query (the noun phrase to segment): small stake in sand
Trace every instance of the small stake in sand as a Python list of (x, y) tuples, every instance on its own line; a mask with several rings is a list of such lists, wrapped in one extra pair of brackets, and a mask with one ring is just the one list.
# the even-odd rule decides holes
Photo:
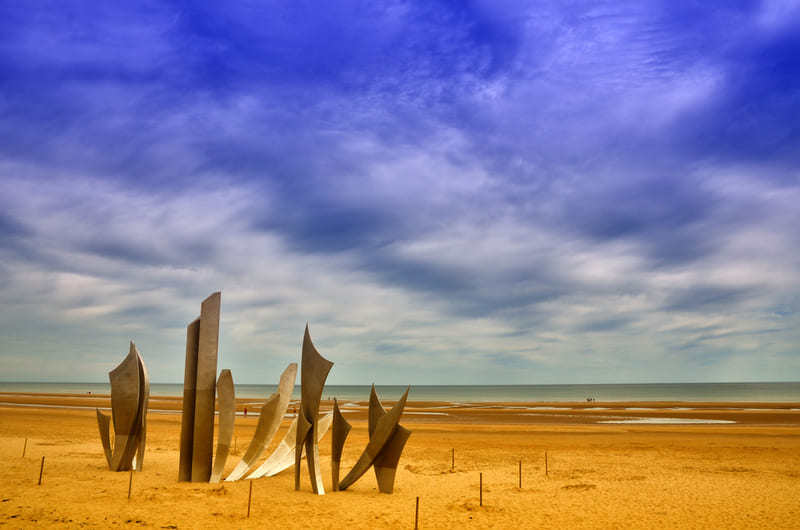
[(415, 525), (413, 529), (418, 530), (418, 524), (419, 504), (419, 498), (417, 495), (416, 500), (415, 519)]
[(248, 519), (250, 516), (251, 506), (252, 492), (253, 482), (251, 479), (249, 489), (248, 503), (247, 514)]
[(43, 455), (41, 462), (40, 472), (39, 477), (38, 485), (41, 485), (42, 481), (43, 470), (45, 459), (45, 458)]
[(126, 498), (130, 499), (131, 497), (132, 484), (133, 474), (133, 469), (131, 469), (130, 473), (129, 482), (128, 497)]
[(522, 489), (522, 463), (520, 459), (519, 464), (519, 489)]
[(452, 450), (451, 468), (451, 470), (454, 470), (454, 447)]
[(22, 455), (23, 459), (25, 457), (27, 445), (28, 440), (26, 437), (25, 440)]
[(482, 473), (480, 473), (479, 492), (480, 490), (479, 502), (479, 506), (483, 507), (482, 506)]
[(545, 452), (545, 471), (546, 477), (548, 474), (548, 461), (547, 452)]

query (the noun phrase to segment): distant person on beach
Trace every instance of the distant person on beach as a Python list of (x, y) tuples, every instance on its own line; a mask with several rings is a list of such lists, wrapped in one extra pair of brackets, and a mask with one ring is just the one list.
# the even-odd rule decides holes
[(245, 406), (243, 413), (244, 411), (244, 417), (248, 416), (247, 415), (247, 409)]

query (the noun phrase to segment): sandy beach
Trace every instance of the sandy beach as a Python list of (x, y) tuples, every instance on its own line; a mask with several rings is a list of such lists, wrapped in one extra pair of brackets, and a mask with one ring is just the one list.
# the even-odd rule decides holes
[[(177, 478), (181, 398), (153, 396), (150, 402), (144, 470), (136, 474), (108, 471), (100, 443), (94, 407), (109, 408), (108, 395), (0, 394), (0, 460), (3, 470), (0, 492), (0, 525), (16, 528), (59, 526), (67, 528), (133, 526), (160, 528), (255, 528), (281, 526), (305, 528), (414, 528), (417, 498), (419, 528), (769, 528), (799, 528), (800, 522), (800, 403), (696, 403), (674, 402), (632, 403), (458, 403), (410, 402), (401, 423), (413, 431), (399, 466), (393, 495), (380, 494), (372, 471), (345, 492), (330, 493), (330, 437), (323, 438), (320, 448), (326, 496), (312, 495), (304, 464), (301, 491), (295, 491), (293, 467), (274, 477), (219, 484), (178, 483)], [(345, 415), (354, 426), (344, 450), (342, 468), (345, 472), (356, 462), (367, 443), (366, 402), (344, 404)], [(238, 402), (240, 414), (247, 405), (250, 415), (236, 418), (234, 454), (227, 460), (226, 473), (233, 469), (252, 437), (257, 421), (251, 399)], [(290, 424), (288, 416), (271, 447), (275, 447)], [(333, 403), (325, 401), (321, 410), (330, 410)], [(247, 514), (251, 484), (252, 496), (249, 518)]]

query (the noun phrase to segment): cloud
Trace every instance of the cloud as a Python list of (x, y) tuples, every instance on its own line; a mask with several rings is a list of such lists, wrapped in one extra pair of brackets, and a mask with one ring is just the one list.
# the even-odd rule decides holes
[(0, 21), (0, 243), (0, 369), (18, 379), (82, 378), (101, 380), (135, 339), (156, 381), (181, 381), (185, 326), (195, 317), (201, 300), (216, 289), (224, 291), (220, 362), (248, 383), (268, 382), (297, 356), (305, 321), (320, 350), (338, 363), (330, 382), (426, 383), (663, 381), (785, 378), (793, 372), (800, 296), (796, 153), (797, 11), (775, 3), (718, 8), (609, 2), (530, 7), (522, 3), (391, 3), (369, 8), (341, 1), (325, 6), (111, 5), (89, 12), (76, 3), (27, 9), (5, 6)]

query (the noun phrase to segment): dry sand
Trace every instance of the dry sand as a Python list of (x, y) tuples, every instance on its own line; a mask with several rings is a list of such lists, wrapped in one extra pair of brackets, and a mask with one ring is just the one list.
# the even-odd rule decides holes
[[(275, 477), (218, 484), (177, 483), (180, 399), (157, 397), (151, 398), (144, 471), (133, 474), (130, 501), (127, 495), (132, 474), (110, 472), (105, 464), (93, 407), (109, 407), (108, 396), (6, 395), (0, 395), (0, 524), (14, 528), (57, 527), (249, 528), (282, 526), (294, 528), (414, 528), (415, 502), (419, 497), (419, 528), (800, 528), (800, 404), (682, 403), (588, 403), (484, 404), (410, 403), (401, 423), (413, 431), (400, 463), (393, 495), (380, 494), (371, 470), (346, 492), (312, 495), (304, 462), (301, 491), (294, 491), (293, 467)], [(354, 426), (344, 450), (342, 469), (347, 472), (367, 443), (366, 403), (348, 405), (346, 416)], [(251, 438), (258, 419), (252, 415), (236, 418), (236, 453), (227, 460), (226, 473), (232, 470)], [(737, 422), (713, 424), (608, 424), (601, 421), (624, 421), (647, 417)], [(324, 438), (320, 447), (325, 488), (330, 491), (330, 437)], [(286, 420), (272, 445), (276, 446), (290, 423)], [(252, 483), (252, 507), (247, 518), (248, 494)], [(37, 485), (43, 456), (45, 460), (41, 485)]]

